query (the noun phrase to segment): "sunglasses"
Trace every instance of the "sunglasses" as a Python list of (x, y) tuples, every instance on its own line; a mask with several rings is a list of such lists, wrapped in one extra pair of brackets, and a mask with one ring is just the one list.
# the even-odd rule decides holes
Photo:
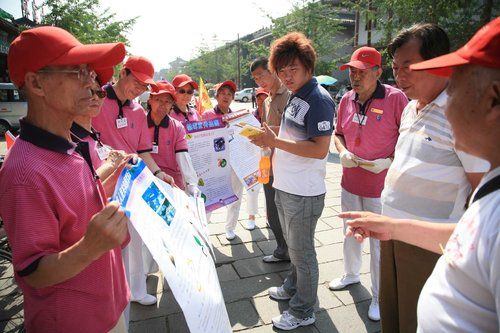
[(98, 98), (102, 99), (106, 97), (107, 95), (106, 91), (102, 89), (98, 88), (100, 89), (90, 89), (92, 93), (93, 96), (95, 94)]
[(192, 95), (194, 92), (194, 90), (188, 90), (180, 89), (176, 91), (180, 94), (186, 94), (186, 93), (190, 95)]

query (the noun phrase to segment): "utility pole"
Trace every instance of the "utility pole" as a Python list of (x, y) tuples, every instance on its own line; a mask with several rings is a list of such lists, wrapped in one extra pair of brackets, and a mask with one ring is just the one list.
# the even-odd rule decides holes
[(241, 85), (240, 60), (240, 43), (239, 32), (237, 35), (237, 67), (238, 65), (237, 72), (238, 76), (237, 85), (239, 91), (241, 89)]

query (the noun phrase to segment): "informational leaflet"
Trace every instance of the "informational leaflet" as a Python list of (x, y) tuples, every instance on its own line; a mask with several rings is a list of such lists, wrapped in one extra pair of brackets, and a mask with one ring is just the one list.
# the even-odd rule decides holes
[(230, 150), (229, 143), (232, 130), (226, 127), (221, 118), (217, 118), (210, 120), (186, 123), (187, 139), (189, 152), (193, 165), (198, 177), (198, 186), (202, 193), (202, 197), (205, 201), (205, 207), (206, 211), (211, 211), (227, 205), (238, 200), (231, 186)]
[(121, 174), (118, 180), (113, 197), (128, 213), (130, 220), (160, 268), (185, 316), (188, 327), (192, 333), (219, 332), (231, 332), (231, 328), (214, 263), (214, 257), (208, 235), (207, 224), (204, 206), (202, 200), (189, 197), (178, 188), (174, 188), (155, 177), (145, 165), (141, 159), (134, 165), (128, 165)]
[(239, 133), (244, 130), (245, 125), (249, 125), (260, 128), (260, 122), (247, 110), (242, 110), (230, 114), (223, 119), (229, 124), (229, 128), (233, 130), (234, 133), (230, 140), (230, 164), (236, 174), (244, 186), (248, 189), (258, 184), (258, 174), (260, 155), (260, 148), (251, 143), (248, 138)]

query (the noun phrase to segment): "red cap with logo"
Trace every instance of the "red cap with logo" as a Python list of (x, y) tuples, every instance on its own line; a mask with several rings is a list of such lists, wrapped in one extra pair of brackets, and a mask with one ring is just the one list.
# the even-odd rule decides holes
[(187, 84), (191, 84), (194, 89), (198, 89), (198, 84), (189, 76), (185, 74), (179, 74), (173, 78), (172, 83), (175, 88), (179, 88)]
[(226, 80), (226, 81), (219, 83), (214, 87), (216, 90), (217, 93), (221, 87), (222, 88), (223, 86), (227, 86), (233, 90), (233, 92), (236, 92), (237, 88), (235, 83), (231, 80)]
[(260, 87), (256, 89), (256, 96), (260, 95), (261, 94), (266, 94), (264, 95), (269, 96), (269, 92), (263, 88), (261, 87)]
[(88, 64), (92, 69), (101, 68), (109, 68), (121, 62), (125, 56), (125, 47), (123, 43), (89, 44), (85, 45), (78, 41), (75, 37), (65, 30), (61, 28), (47, 26), (30, 29), (23, 31), (10, 45), (8, 56), (8, 66), (10, 77), (16, 86), (20, 88), (25, 84), (24, 79), (27, 72), (35, 72), (47, 66), (66, 66)]
[(349, 67), (353, 67), (364, 70), (372, 67), (377, 66), (381, 67), (381, 53), (374, 48), (365, 46), (354, 51), (349, 62), (340, 66), (340, 70), (344, 70)]
[(444, 76), (449, 76), (452, 71), (452, 67), (468, 64), (475, 64), (485, 67), (496, 68), (500, 68), (500, 18), (496, 18), (484, 26), (461, 48), (454, 52), (409, 66), (411, 70), (426, 70), (433, 74)]
[(144, 57), (140, 56), (130, 56), (125, 63), (123, 67), (131, 71), (131, 72), (136, 79), (145, 84), (155, 85), (155, 81), (153, 80), (154, 72), (154, 68), (152, 64), (149, 60)]
[(175, 94), (175, 89), (171, 83), (161, 80), (163, 81), (157, 81), (155, 85), (153, 85), (151, 90), (150, 95), (157, 95), (168, 94), (172, 97), (174, 101), (176, 101)]

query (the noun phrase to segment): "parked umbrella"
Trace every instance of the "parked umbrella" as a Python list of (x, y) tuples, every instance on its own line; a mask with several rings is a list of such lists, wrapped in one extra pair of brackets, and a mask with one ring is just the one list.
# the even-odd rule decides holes
[(323, 85), (327, 85), (327, 86), (335, 84), (338, 80), (330, 76), (326, 75), (320, 75), (316, 77), (316, 78), (319, 84)]

